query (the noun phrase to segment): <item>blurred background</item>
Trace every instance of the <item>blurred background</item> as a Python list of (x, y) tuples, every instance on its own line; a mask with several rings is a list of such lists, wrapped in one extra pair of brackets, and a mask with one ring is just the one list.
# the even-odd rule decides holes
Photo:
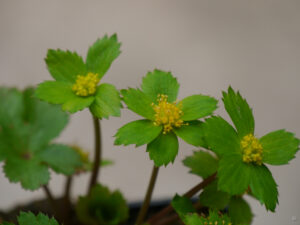
[[(240, 0), (217, 1), (211, 0), (161, 0), (105, 1), (53, 0), (49, 1), (31, 0), (24, 1), (20, 0), (8, 1), (0, 0), (0, 85), (15, 86), (21, 88), (51, 79), (43, 60), (49, 47), (74, 50), (85, 57), (87, 49), (97, 38), (107, 34), (117, 33), (122, 45), (122, 53), (102, 80), (111, 83), (119, 89), (139, 86), (144, 75), (155, 68), (171, 71), (181, 84), (179, 99), (193, 94), (202, 93), (221, 99), (221, 90), (226, 90), (229, 85), (241, 92), (253, 109), (256, 122), (256, 135), (261, 136), (272, 130), (285, 128), (300, 135), (300, 12), (300, 0), (254, 0), (250, 1)], [(113, 146), (113, 136), (122, 125), (139, 117), (123, 108), (122, 117), (102, 121), (104, 157), (115, 161), (115, 165), (101, 170), (101, 181), (113, 189), (119, 188), (125, 195), (129, 202), (139, 201), (143, 198), (151, 171), (152, 165), (144, 148)], [(271, 224), (276, 225), (300, 225), (300, 152), (297, 158), (291, 161), (290, 165), (270, 168), (279, 187), (279, 205), (276, 213), (268, 213), (259, 203), (249, 199), (255, 217), (253, 225)], [(180, 161), (193, 153), (194, 147), (181, 142), (178, 156), (174, 164), (161, 169), (154, 193), (154, 199), (164, 199), (172, 197), (176, 192), (181, 194), (201, 180), (197, 176), (190, 174)], [(57, 141), (79, 145), (93, 152), (93, 130), (91, 117), (87, 110), (72, 115), (70, 123)], [(0, 209), (11, 208), (16, 204), (43, 197), (43, 191), (30, 192), (22, 190), (19, 184), (10, 184), (1, 171), (0, 176)], [(81, 176), (76, 179), (73, 191), (73, 197), (86, 193), (88, 176)], [(53, 173), (50, 186), (57, 197), (62, 193), (64, 178)], [(227, 118), (221, 102), (216, 113)]]

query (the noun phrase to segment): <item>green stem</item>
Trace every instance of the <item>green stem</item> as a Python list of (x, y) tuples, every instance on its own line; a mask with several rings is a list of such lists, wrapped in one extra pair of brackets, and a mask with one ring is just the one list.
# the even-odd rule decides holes
[(140, 210), (135, 224), (137, 225), (141, 225), (143, 222), (146, 214), (148, 210), (152, 195), (155, 184), (159, 170), (159, 167), (153, 166), (152, 174), (150, 180), (146, 194), (144, 200), (143, 204)]
[(95, 139), (95, 148), (93, 168), (89, 186), (88, 190), (88, 194), (90, 194), (92, 188), (97, 182), (97, 180), (100, 168), (100, 164), (102, 160), (101, 149), (101, 135), (100, 120), (97, 118), (93, 116), (94, 127)]
[(58, 219), (60, 219), (60, 211), (59, 211), (57, 203), (54, 198), (50, 190), (47, 185), (43, 185), (42, 188), (44, 191), (51, 206), (54, 214), (55, 214)]
[(64, 214), (64, 223), (66, 224), (70, 224), (70, 217), (69, 217), (71, 210), (71, 202), (70, 197), (71, 193), (71, 189), (73, 178), (72, 176), (68, 176), (66, 180), (64, 196), (63, 198), (64, 204), (64, 210), (63, 208)]
[[(183, 195), (185, 197), (191, 198), (193, 196), (206, 186), (214, 181), (216, 177), (216, 173), (205, 179), (200, 183), (195, 186)], [(161, 220), (163, 218), (169, 213), (172, 212), (173, 208), (171, 204), (170, 204), (159, 212), (150, 218), (147, 222), (152, 225), (157, 224), (157, 222)]]

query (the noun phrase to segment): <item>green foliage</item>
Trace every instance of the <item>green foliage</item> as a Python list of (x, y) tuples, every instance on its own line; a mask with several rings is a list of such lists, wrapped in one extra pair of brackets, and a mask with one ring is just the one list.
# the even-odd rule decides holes
[(224, 92), (223, 93), (223, 100), (225, 108), (233, 122), (235, 126), (240, 137), (242, 137), (250, 133), (254, 133), (254, 120), (251, 108), (249, 106), (246, 100), (242, 98), (242, 97), (239, 92), (235, 92), (230, 86), (228, 89), (228, 93)]
[(170, 162), (174, 162), (175, 159), (178, 153), (178, 148), (179, 148), (178, 144), (178, 140), (175, 134), (171, 132), (166, 134), (161, 134), (153, 141), (147, 145), (147, 152), (149, 152), (150, 159), (152, 159), (157, 167), (164, 165), (167, 166)]
[(106, 34), (102, 39), (99, 39), (90, 47), (88, 51), (86, 60), (87, 70), (91, 72), (93, 72), (99, 74), (99, 78), (102, 78), (109, 68), (114, 60), (118, 57), (121, 52), (120, 53), (120, 48), (121, 44), (118, 42), (116, 33), (110, 37), (109, 38)]
[(153, 122), (148, 120), (138, 120), (129, 123), (125, 125), (119, 129), (115, 136), (116, 137), (115, 142), (116, 145), (119, 145), (124, 144), (122, 145), (136, 144), (137, 147), (146, 144), (150, 143), (152, 141), (161, 133), (162, 127), (158, 126), (153, 126)]
[(226, 215), (219, 215), (217, 211), (211, 211), (213, 210), (209, 211), (209, 216), (205, 217), (201, 216), (201, 217), (197, 214), (195, 213), (186, 215), (184, 223), (187, 225), (206, 225), (210, 224), (215, 225), (215, 224), (226, 225), (232, 225), (232, 224), (229, 217)]
[(89, 225), (115, 225), (120, 223), (127, 219), (129, 212), (126, 202), (122, 195), (119, 191), (110, 192), (108, 188), (98, 184), (92, 188), (91, 192), (88, 196), (80, 197), (76, 207), (76, 212), (79, 219), (82, 223)]
[(196, 210), (193, 205), (190, 199), (189, 198), (180, 196), (176, 194), (171, 203), (172, 206), (176, 212), (184, 222), (186, 214), (191, 213), (195, 213), (196, 211)]
[(185, 121), (190, 121), (205, 117), (206, 116), (210, 115), (216, 110), (217, 106), (217, 100), (211, 97), (202, 95), (192, 95), (181, 100), (179, 104), (182, 104), (182, 110), (184, 113), (182, 117), (181, 118)]
[(205, 179), (216, 172), (218, 168), (218, 160), (209, 153), (208, 152), (200, 151), (196, 151), (192, 156), (186, 157), (183, 161), (184, 165), (189, 168), (190, 168), (190, 172), (199, 176)]
[(223, 209), (228, 205), (231, 196), (228, 193), (218, 190), (217, 185), (217, 181), (214, 181), (214, 182), (208, 185), (203, 191), (200, 195), (200, 200), (199, 200), (201, 204), (212, 209), (222, 210)]
[(98, 118), (107, 118), (110, 116), (114, 116), (118, 117), (121, 115), (120, 110), (121, 106), (122, 108), (121, 101), (118, 90), (112, 85), (110, 84), (105, 83), (100, 85), (97, 89), (95, 97), (95, 101), (93, 103), (90, 107), (92, 114)]
[(99, 39), (89, 48), (85, 64), (80, 56), (78, 56), (76, 52), (57, 50), (49, 50), (45, 60), (49, 71), (52, 76), (56, 81), (45, 81), (39, 85), (36, 92), (36, 96), (42, 100), (54, 104), (58, 104), (62, 105), (62, 109), (71, 113), (74, 113), (89, 107), (94, 116), (100, 118), (107, 118), (110, 116), (120, 116), (120, 112), (121, 104), (119, 94), (115, 87), (109, 84), (102, 84), (96, 88), (96, 92), (86, 96), (77, 95), (73, 89), (73, 86), (76, 82), (79, 75), (85, 77), (90, 73), (97, 74), (99, 79), (102, 78), (112, 63), (120, 53), (120, 43), (118, 43), (116, 34), (109, 37), (105, 36), (101, 39)]
[(159, 94), (163, 94), (168, 96), (168, 102), (173, 102), (176, 100), (178, 93), (179, 88), (179, 84), (177, 81), (170, 72), (165, 72), (157, 69), (152, 72), (148, 72), (148, 74), (143, 78), (142, 87), (143, 92), (150, 98), (152, 102), (157, 103), (157, 99)]
[(235, 225), (247, 225), (251, 224), (251, 223), (253, 216), (251, 209), (249, 205), (243, 198), (239, 197), (232, 197), (229, 203), (228, 208), (228, 213), (231, 220)]
[(295, 138), (293, 133), (287, 132), (284, 130), (278, 130), (270, 133), (269, 133), (261, 138), (260, 139), (260, 143), (262, 144), (263, 148), (263, 161), (266, 163), (273, 165), (277, 165), (288, 164), (289, 161), (295, 157), (295, 155), (299, 148), (299, 139)]
[[(15, 89), (0, 88), (0, 103), (2, 108), (2, 102), (5, 106), (7, 98), (13, 100), (13, 108), (6, 111), (0, 109), (0, 159), (4, 160), (4, 172), (7, 178), (12, 182), (20, 182), (23, 188), (31, 190), (35, 190), (42, 185), (47, 184), (50, 177), (47, 164), (57, 172), (67, 174), (74, 172), (76, 166), (80, 165), (80, 160), (74, 151), (66, 150), (66, 148), (59, 145), (49, 145), (52, 140), (59, 135), (62, 130), (66, 125), (68, 121), (68, 116), (57, 107), (40, 101), (33, 97), (33, 89), (26, 89), (23, 93)], [(57, 157), (58, 155), (65, 158)]]
[(174, 131), (175, 134), (188, 143), (195, 146), (199, 146), (206, 147), (206, 143), (204, 139), (203, 123), (197, 120), (193, 120), (195, 121), (189, 121), (186, 125), (179, 128), (175, 128)]
[(141, 90), (137, 89), (130, 88), (127, 90), (121, 90), (121, 93), (123, 97), (123, 100), (126, 104), (129, 109), (138, 114), (150, 120), (153, 120), (154, 118), (154, 113), (155, 113), (152, 107), (151, 106), (152, 102), (150, 98), (144, 93)]
[[(36, 216), (31, 212), (20, 212), (20, 214), (17, 219), (18, 219), (18, 224), (21, 225), (59, 225), (57, 221), (53, 218), (49, 218), (49, 217), (41, 213), (40, 213)], [(15, 225), (12, 223), (4, 222), (0, 224), (3, 225)]]
[[(167, 166), (170, 162), (174, 162), (178, 152), (178, 142), (177, 135), (188, 143), (197, 146), (206, 146), (202, 124), (202, 122), (195, 120), (207, 115), (211, 114), (216, 107), (216, 100), (210, 97), (201, 95), (194, 95), (183, 100), (183, 103), (175, 103), (179, 87), (177, 80), (173, 77), (171, 73), (158, 70), (154, 70), (153, 72), (149, 72), (143, 79), (142, 86), (142, 90), (130, 88), (126, 90), (120, 90), (124, 101), (130, 110), (131, 110), (149, 120), (147, 122), (143, 120), (129, 123), (120, 128), (116, 134), (115, 144), (120, 145), (136, 144), (136, 147), (147, 143), (147, 151), (154, 162), (155, 166)], [(186, 120), (189, 122), (185, 122), (184, 116), (187, 112)], [(156, 101), (160, 95), (160, 102)], [(169, 130), (165, 129), (168, 124)], [(173, 120), (177, 120), (177, 125)], [(161, 95), (167, 95), (162, 97)]]

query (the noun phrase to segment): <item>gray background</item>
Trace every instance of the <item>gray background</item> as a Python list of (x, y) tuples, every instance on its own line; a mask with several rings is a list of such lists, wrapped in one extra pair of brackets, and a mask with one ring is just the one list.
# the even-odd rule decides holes
[[(58, 48), (74, 50), (85, 56), (87, 48), (98, 38), (106, 34), (117, 33), (122, 44), (122, 53), (102, 81), (113, 83), (118, 89), (139, 86), (143, 75), (155, 68), (172, 71), (181, 84), (179, 100), (191, 94), (202, 93), (221, 99), (221, 90), (225, 90), (230, 85), (239, 90), (253, 108), (256, 121), (256, 134), (260, 136), (275, 129), (285, 128), (300, 135), (299, 73), (300, 69), (300, 25), (300, 0), (272, 1), (263, 0), (217, 1), (210, 0), (166, 1), (74, 1), (50, 0), (6, 1), (0, 0), (0, 84), (22, 88), (28, 85), (34, 85), (51, 78), (43, 60), (48, 48)], [(103, 183), (114, 189), (118, 188), (122, 190), (129, 201), (141, 200), (144, 194), (152, 166), (144, 147), (136, 149), (132, 146), (126, 147), (113, 146), (113, 136), (120, 126), (139, 117), (124, 108), (121, 117), (103, 121), (104, 157), (113, 159), (117, 165), (101, 170), (101, 178)], [(300, 161), (299, 157), (286, 166), (270, 167), (279, 186), (279, 205), (275, 214), (269, 213), (257, 202), (250, 200), (252, 209), (256, 216), (253, 224), (259, 225), (266, 224), (281, 225), (300, 224), (300, 184), (299, 177)], [(174, 164), (161, 169), (154, 194), (154, 199), (170, 197), (176, 192), (181, 193), (200, 181), (198, 177), (188, 174), (188, 169), (182, 166), (181, 159), (192, 154), (193, 147), (181, 141), (179, 154)], [(58, 140), (65, 143), (76, 143), (92, 151), (93, 143), (92, 122), (88, 111), (84, 111), (72, 116), (70, 124)], [(44, 195), (41, 191), (30, 192), (22, 190), (19, 184), (10, 184), (1, 172), (0, 177), (0, 210)], [(86, 192), (88, 176), (79, 176), (73, 191), (73, 197)], [(56, 196), (62, 192), (64, 177), (53, 174), (50, 186)], [(221, 104), (216, 113), (227, 117)]]

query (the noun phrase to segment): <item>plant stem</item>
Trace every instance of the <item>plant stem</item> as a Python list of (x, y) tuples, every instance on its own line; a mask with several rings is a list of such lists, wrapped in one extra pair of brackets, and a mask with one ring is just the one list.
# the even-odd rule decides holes
[(152, 195), (155, 184), (159, 170), (159, 167), (153, 166), (153, 168), (150, 180), (146, 194), (144, 200), (143, 204), (140, 210), (135, 224), (137, 225), (141, 225), (143, 222), (145, 217), (148, 210)]
[(89, 186), (88, 190), (88, 194), (90, 194), (92, 188), (97, 182), (97, 180), (100, 168), (100, 164), (102, 160), (101, 149), (101, 135), (100, 120), (97, 118), (93, 116), (94, 127), (95, 139), (95, 148), (93, 168)]
[(54, 214), (56, 215), (56, 217), (60, 218), (60, 213), (58, 212), (60, 212), (58, 208), (55, 200), (50, 190), (47, 185), (43, 185), (42, 187), (44, 191), (51, 206)]
[[(216, 173), (203, 180), (202, 182), (195, 186), (183, 195), (185, 197), (191, 198), (194, 195), (209, 184), (214, 181), (216, 177)], [(147, 221), (150, 225), (151, 224), (155, 225), (154, 224), (165, 216), (173, 210), (172, 206), (170, 203), (169, 205), (153, 216)]]
[(66, 224), (70, 224), (69, 221), (69, 217), (71, 210), (71, 202), (70, 197), (71, 189), (73, 178), (72, 176), (68, 176), (66, 180), (64, 196), (63, 198), (64, 204), (64, 219)]

